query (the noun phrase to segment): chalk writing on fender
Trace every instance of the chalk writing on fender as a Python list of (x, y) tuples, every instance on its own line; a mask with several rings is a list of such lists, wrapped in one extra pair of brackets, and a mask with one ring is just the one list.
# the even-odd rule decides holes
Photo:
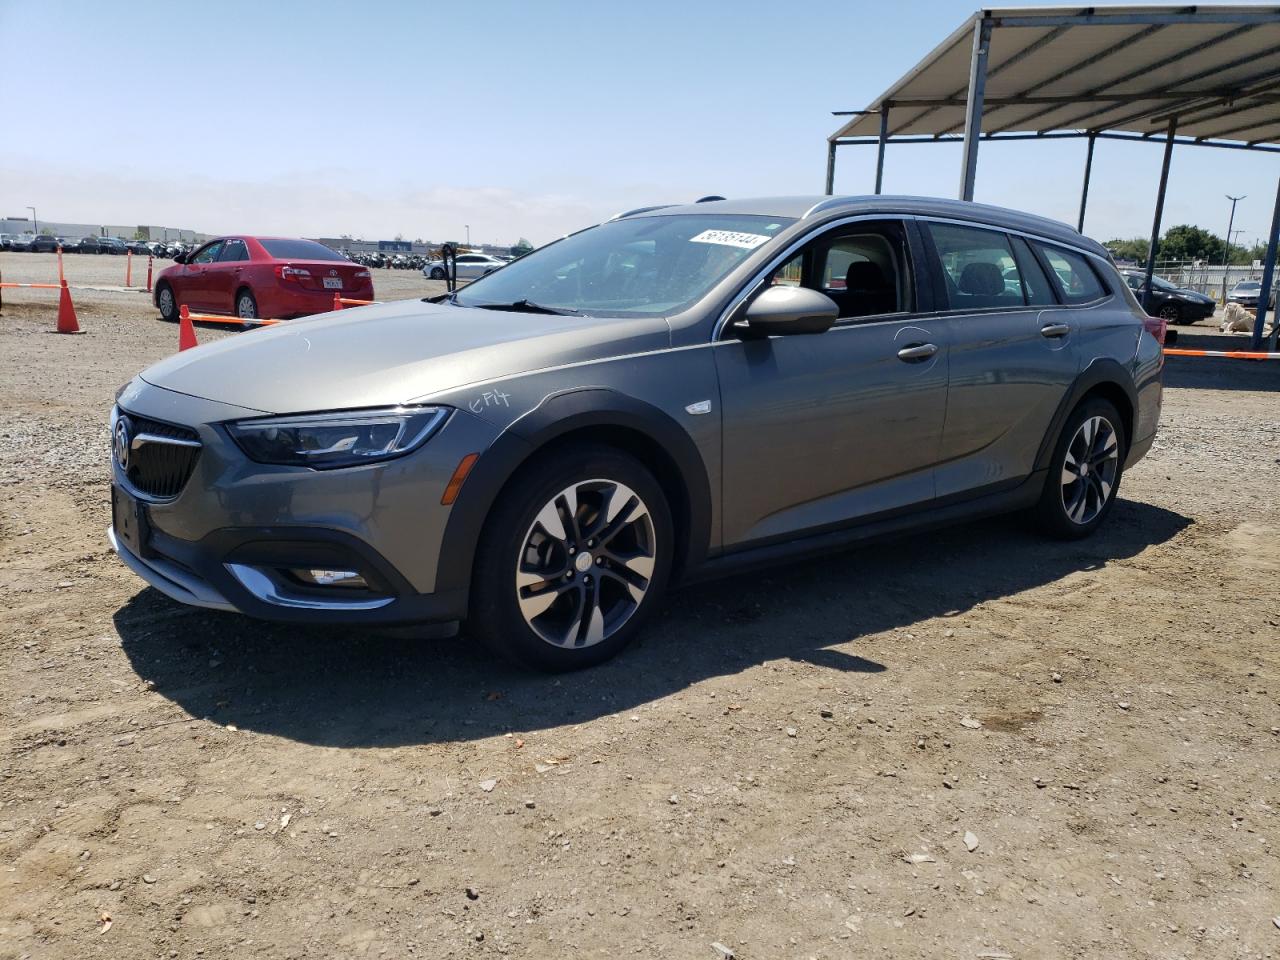
[(489, 407), (510, 407), (510, 395), (499, 390), (486, 392), (470, 401), (468, 405), (471, 411), (477, 414)]

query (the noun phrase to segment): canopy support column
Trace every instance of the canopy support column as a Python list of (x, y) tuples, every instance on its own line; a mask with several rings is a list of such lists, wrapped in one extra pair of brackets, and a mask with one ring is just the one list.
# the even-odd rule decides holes
[(833, 192), (835, 165), (837, 145), (834, 141), (828, 141), (828, 153), (825, 186), (825, 195), (832, 196)]
[[(1252, 346), (1255, 351), (1262, 345), (1262, 336), (1266, 321), (1277, 256), (1277, 247), (1280, 236), (1280, 183), (1278, 183), (1276, 203), (1271, 224), (1264, 264), (1262, 283), (1253, 333)], [(1273, 330), (1270, 338), (1270, 349), (1276, 350), (1277, 336), (1280, 332), (1280, 324), (1273, 323)]]
[(992, 29), (992, 21), (983, 17), (975, 23), (967, 99), (959, 199), (967, 201), (973, 201), (979, 141), (981, 133), (988, 58)]
[(1169, 120), (1152, 228), (1151, 236), (1143, 286), (1142, 306), (1150, 313), (1152, 279), (1154, 271), (1170, 167), (1177, 126), (1177, 117)]
[(1086, 210), (1091, 176), (1091, 172), (1097, 135), (1091, 131), (1088, 136), (1086, 158), (1082, 186), (1077, 230), (1083, 233)]
[(889, 105), (885, 104), (880, 107), (880, 124), (874, 194), (878, 195), (882, 194), (882, 188), (885, 154), (886, 145), (888, 137)]

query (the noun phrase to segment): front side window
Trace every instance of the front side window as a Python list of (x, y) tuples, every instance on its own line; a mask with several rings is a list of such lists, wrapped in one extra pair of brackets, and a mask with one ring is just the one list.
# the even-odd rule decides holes
[(946, 291), (948, 308), (952, 310), (980, 310), (1026, 306), (1021, 274), (1008, 235), (998, 231), (974, 227), (931, 223), (928, 228), (933, 239)]
[(494, 308), (516, 305), (594, 316), (640, 317), (673, 315), (693, 305), (746, 258), (795, 221), (789, 218), (722, 214), (658, 215), (618, 219), (577, 233), (539, 249), (470, 284), (452, 299), (458, 305)]
[(222, 241), (215, 241), (202, 248), (194, 254), (190, 261), (192, 264), (204, 264), (213, 262), (217, 258), (222, 246)]
[(1071, 304), (1087, 303), (1102, 298), (1106, 293), (1097, 275), (1084, 256), (1063, 249), (1044, 245), (1039, 245), (1041, 251), (1048, 262), (1053, 274), (1053, 279), (1064, 302)]

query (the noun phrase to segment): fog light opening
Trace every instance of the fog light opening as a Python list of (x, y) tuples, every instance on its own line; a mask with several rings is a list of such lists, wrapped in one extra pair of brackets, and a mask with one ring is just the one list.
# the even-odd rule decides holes
[(359, 571), (349, 570), (311, 568), (296, 568), (289, 570), (289, 574), (300, 582), (308, 586), (345, 588), (352, 589), (368, 589), (368, 584)]

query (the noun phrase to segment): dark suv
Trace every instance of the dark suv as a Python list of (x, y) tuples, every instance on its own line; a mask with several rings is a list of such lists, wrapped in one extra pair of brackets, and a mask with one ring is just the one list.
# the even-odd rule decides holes
[(1101, 246), (1058, 222), (967, 202), (889, 197), (790, 197), (646, 208), (567, 236), (446, 296), (341, 310), (173, 355), (124, 385), (113, 410), (113, 548), (140, 577), (182, 602), (300, 623), (396, 624), (469, 620), (472, 634), (523, 660), (554, 670), (589, 665), (616, 653), (654, 611), (672, 579), (722, 574), (921, 526), (1026, 508), (1054, 537), (1083, 538), (1107, 521), (1124, 471), (1152, 446), (1161, 405), (1161, 321), (1148, 320)]

